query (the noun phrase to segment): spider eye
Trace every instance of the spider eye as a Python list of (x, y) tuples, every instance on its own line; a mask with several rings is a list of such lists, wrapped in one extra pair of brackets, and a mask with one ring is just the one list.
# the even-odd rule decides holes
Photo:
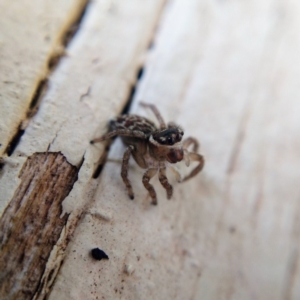
[(172, 137), (168, 137), (167, 140), (167, 142), (169, 145), (173, 145), (174, 143), (174, 141)]

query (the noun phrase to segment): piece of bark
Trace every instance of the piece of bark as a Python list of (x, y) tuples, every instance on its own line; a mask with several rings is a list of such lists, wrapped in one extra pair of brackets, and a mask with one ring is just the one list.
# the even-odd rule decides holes
[(68, 195), (77, 179), (78, 169), (69, 164), (63, 156), (59, 153), (37, 153), (28, 158), (20, 173), (20, 184), (17, 189), (12, 200), (2, 216), (0, 223), (0, 250), (1, 254), (0, 259), (0, 294), (2, 299), (32, 299), (37, 290), (49, 256), (60, 235), (68, 219), (68, 213), (61, 217), (62, 209), (62, 202)]

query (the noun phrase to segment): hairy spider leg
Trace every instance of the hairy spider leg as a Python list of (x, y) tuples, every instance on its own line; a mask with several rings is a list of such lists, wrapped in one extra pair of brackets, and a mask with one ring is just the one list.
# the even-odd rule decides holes
[(199, 143), (196, 139), (192, 137), (190, 137), (186, 138), (183, 142), (183, 148), (186, 149), (191, 145), (193, 145), (193, 152), (198, 152), (199, 147)]
[(170, 168), (175, 176), (175, 177), (177, 181), (178, 182), (182, 182), (182, 178), (180, 173), (176, 167), (177, 166), (171, 165)]
[(118, 135), (120, 136), (137, 137), (135, 138), (145, 139), (143, 140), (147, 139), (147, 135), (141, 131), (124, 129), (119, 129), (110, 132), (102, 136), (91, 141), (92, 145), (93, 143), (97, 143), (111, 138)]
[(130, 181), (128, 178), (128, 165), (131, 153), (134, 149), (134, 147), (132, 146), (128, 146), (125, 152), (124, 152), (122, 165), (121, 172), (121, 176), (126, 187), (130, 198), (132, 200), (134, 199), (134, 195)]
[(160, 113), (155, 105), (146, 103), (144, 102), (140, 102), (140, 105), (143, 107), (151, 109), (158, 121), (160, 125), (160, 129), (166, 129), (166, 125)]
[(153, 205), (157, 205), (157, 200), (156, 193), (153, 187), (149, 182), (152, 177), (157, 173), (157, 169), (155, 168), (150, 168), (144, 173), (142, 181), (145, 187), (148, 191), (152, 199), (152, 203)]
[[(204, 165), (204, 157), (201, 155), (197, 153), (190, 152), (186, 151), (184, 151), (184, 155), (187, 155), (188, 155), (189, 159), (189, 161), (196, 161), (200, 163), (191, 171), (189, 175), (185, 176), (182, 180), (182, 182), (183, 182), (195, 176), (203, 169)], [(185, 153), (187, 152), (187, 154)]]
[(166, 190), (167, 194), (167, 198), (170, 199), (171, 199), (173, 192), (173, 188), (168, 181), (168, 179), (166, 175), (166, 168), (160, 168), (159, 171), (159, 180), (161, 184)]

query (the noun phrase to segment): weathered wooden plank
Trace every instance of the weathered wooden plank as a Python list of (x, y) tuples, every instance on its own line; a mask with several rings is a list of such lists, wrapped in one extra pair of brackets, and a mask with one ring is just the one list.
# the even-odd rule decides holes
[(51, 59), (61, 54), (63, 43), (62, 39), (71, 26), (80, 15), (87, 1), (83, 0), (43, 1), (23, 1), (21, 6), (19, 2), (3, 0), (0, 3), (0, 71), (0, 108), (1, 112), (0, 125), (0, 156), (9, 150), (9, 144), (20, 127), (22, 127), (21, 122), (25, 120), (30, 109), (30, 105), (34, 98), (40, 83), (49, 76)]
[[(35, 299), (43, 299), (54, 283), (50, 299), (183, 299), (296, 299), (300, 298), (299, 281), (299, 137), (299, 63), (297, 58), (300, 50), (299, 25), (300, 5), (296, 2), (278, 2), (270, 0), (246, 2), (210, 2), (191, 0), (176, 0), (168, 3), (135, 96), (132, 110), (141, 114), (147, 114), (137, 106), (140, 100), (156, 103), (167, 121), (175, 121), (185, 127), (185, 135), (192, 135), (200, 139), (206, 159), (205, 172), (189, 182), (180, 185), (169, 175), (174, 186), (174, 198), (170, 201), (166, 200), (165, 192), (154, 178), (153, 183), (158, 193), (159, 205), (153, 208), (141, 181), (142, 171), (133, 166), (129, 169), (136, 199), (130, 202), (120, 176), (120, 159), (124, 150), (119, 141), (114, 144), (110, 153), (111, 162), (107, 163), (99, 179), (91, 179), (99, 156), (103, 153), (104, 145), (89, 146), (89, 140), (104, 133), (107, 120), (119, 112), (124, 104), (150, 39), (164, 1), (131, 1), (125, 3), (107, 1), (92, 2), (81, 30), (68, 49), (69, 56), (62, 60), (51, 79), (48, 91), (37, 114), (27, 129), (18, 148), (6, 162), (1, 174), (0, 192), (3, 210), (23, 181), (18, 177), (25, 163), (38, 152), (51, 156), (51, 152), (61, 151), (72, 165), (79, 167), (78, 179), (64, 203), (64, 213), (69, 214), (68, 221), (61, 231), (61, 235), (51, 252)], [(100, 247), (110, 258), (106, 261), (94, 261), (90, 255), (90, 249)], [(87, 203), (92, 199), (69, 245), (68, 241)], [(66, 258), (57, 278), (56, 276), (67, 248)]]
[[(55, 219), (59, 225), (56, 229), (58, 234), (52, 236), (50, 245), (45, 249), (44, 244), (34, 240), (27, 249), (35, 261), (39, 259), (38, 255), (42, 253), (47, 260), (41, 264), (34, 277), (26, 275), (23, 265), (30, 262), (18, 260), (20, 253), (11, 251), (11, 260), (16, 262), (11, 268), (11, 277), (4, 287), (8, 293), (13, 280), (15, 289), (11, 291), (17, 295), (26, 289), (30, 281), (34, 282), (35, 292), (34, 299), (44, 299), (52, 286), (65, 255), (65, 249), (87, 202), (92, 197), (98, 182), (92, 178), (98, 164), (99, 157), (105, 153), (103, 146), (91, 146), (90, 141), (95, 135), (104, 133), (109, 119), (122, 111), (130, 95), (131, 88), (135, 84), (137, 73), (148, 47), (151, 42), (164, 1), (141, 1), (132, 0), (125, 3), (107, 0), (90, 2), (80, 29), (70, 43), (65, 57), (61, 59), (53, 74), (49, 77), (48, 88), (36, 114), (29, 124), (18, 146), (10, 157), (4, 157), (4, 166), (1, 172), (0, 193), (1, 197), (0, 206), (5, 229), (14, 217), (9, 207), (16, 201), (22, 201), (22, 211), (29, 211), (31, 217), (30, 203), (16, 197), (23, 183), (23, 178), (30, 178), (30, 173), (24, 165), (28, 165), (31, 158), (37, 155), (48, 159), (60, 152), (63, 158), (62, 163), (79, 170), (78, 179), (63, 205), (63, 212), (55, 215), (45, 226), (55, 227)], [(36, 175), (40, 180), (34, 180), (32, 189), (40, 189), (44, 180), (41, 173)], [(8, 254), (14, 243), (4, 240), (1, 246)], [(58, 178), (54, 185), (65, 184), (65, 191), (69, 191), (69, 183), (63, 178)], [(34, 200), (44, 206), (41, 212), (48, 208), (42, 204), (46, 195), (38, 194)], [(38, 236), (42, 233), (43, 227), (36, 226), (34, 235)], [(26, 237), (25, 232), (16, 230), (20, 241)], [(21, 221), (25, 228), (29, 227), (30, 217)], [(7, 269), (6, 260), (2, 260), (0, 269)], [(60, 197), (55, 205), (62, 210)], [(32, 297), (32, 291), (27, 295)], [(52, 250), (49, 257), (48, 250)]]
[[(200, 138), (206, 161), (204, 173), (184, 185), (175, 185), (175, 198), (168, 202), (156, 179), (152, 180), (158, 192), (159, 205), (153, 208), (141, 183), (141, 171), (134, 167), (130, 174), (136, 196), (133, 202), (129, 201), (119, 173), (120, 165), (112, 161), (105, 166), (95, 198), (78, 228), (68, 249), (68, 254), (49, 299), (81, 299), (172, 299), (296, 299), (300, 298), (299, 283), (299, 167), (299, 105), (298, 96), (300, 67), (297, 58), (299, 51), (299, 4), (295, 2), (256, 1), (239, 3), (231, 1), (215, 2), (175, 0), (168, 5), (136, 95), (133, 110), (145, 114), (138, 106), (138, 100), (154, 102), (161, 109), (165, 118), (183, 124), (186, 133)], [(109, 260), (97, 262), (87, 254), (94, 247), (100, 247), (109, 256)], [(109, 155), (114, 159), (121, 159), (124, 149), (117, 141)]]
[[(201, 273), (201, 268), (195, 247), (198, 237), (199, 224), (203, 221), (197, 216), (210, 208), (203, 211), (203, 203), (194, 201), (197, 186), (208, 189), (203, 182), (203, 176), (199, 176), (195, 181), (183, 186), (176, 184), (174, 178), (169, 174), (171, 181), (174, 185), (174, 195), (171, 201), (166, 200), (165, 192), (158, 184), (157, 178), (153, 180), (158, 196), (158, 207), (152, 206), (141, 181), (142, 171), (137, 168), (131, 168), (130, 176), (135, 194), (135, 201), (130, 201), (120, 176), (120, 164), (108, 162), (101, 176), (101, 181), (94, 200), (88, 212), (81, 222), (70, 245), (66, 259), (50, 295), (50, 299), (62, 299), (71, 297), (77, 299), (95, 298), (120, 299), (189, 299), (198, 277)], [(138, 100), (155, 102), (167, 121), (178, 121), (180, 114), (181, 96), (193, 72), (195, 62), (201, 54), (200, 45), (207, 39), (207, 30), (201, 26), (203, 19), (211, 17), (202, 12), (203, 6), (197, 1), (179, 1), (175, 1), (167, 6), (158, 35), (150, 52), (151, 57), (145, 67), (136, 98), (134, 110), (146, 115), (145, 111), (136, 108)], [(93, 247), (99, 247), (109, 256), (109, 260), (97, 262), (88, 254)], [(118, 142), (112, 150), (110, 158), (117, 160), (122, 158), (123, 147)], [(192, 130), (187, 129), (184, 134), (188, 135)], [(183, 119), (181, 123), (184, 127), (187, 120)], [(147, 87), (147, 92), (143, 91)]]

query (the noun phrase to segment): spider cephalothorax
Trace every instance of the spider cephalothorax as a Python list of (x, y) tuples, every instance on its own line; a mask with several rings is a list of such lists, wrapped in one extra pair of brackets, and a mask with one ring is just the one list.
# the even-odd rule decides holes
[(161, 144), (156, 141), (153, 136), (150, 136), (149, 141), (149, 154), (153, 157), (157, 159), (159, 161), (164, 161), (166, 160), (171, 163), (175, 163), (180, 162), (183, 158), (183, 151), (182, 146), (180, 142), (175, 143), (171, 145), (167, 145)]
[[(196, 161), (200, 163), (193, 169), (189, 175), (181, 179), (179, 174), (174, 168), (173, 170), (180, 181), (184, 181), (194, 176), (200, 172), (204, 165), (204, 160), (203, 156), (197, 153), (198, 147), (198, 143), (196, 139), (190, 137), (182, 142), (182, 138), (184, 133), (181, 127), (169, 122), (167, 127), (160, 114), (155, 106), (150, 104), (141, 103), (142, 106), (150, 108), (158, 119), (161, 128), (157, 128), (153, 122), (143, 117), (135, 115), (123, 115), (118, 117), (110, 122), (111, 131), (105, 135), (92, 141), (92, 143), (103, 141), (117, 135), (121, 136), (123, 142), (127, 147), (123, 157), (121, 173), (122, 178), (127, 188), (129, 196), (132, 200), (134, 197), (131, 184), (128, 178), (128, 163), (131, 154), (141, 168), (147, 169), (143, 177), (143, 184), (148, 191), (152, 199), (152, 204), (157, 204), (156, 193), (153, 187), (148, 181), (159, 171), (159, 181), (166, 190), (168, 199), (172, 197), (173, 189), (166, 176), (166, 162), (173, 164), (179, 162), (184, 159), (188, 167), (190, 161)], [(193, 144), (193, 152), (190, 152), (186, 149)]]
[(156, 131), (158, 132), (153, 133), (153, 139), (162, 145), (173, 145), (181, 141), (184, 134), (183, 130), (178, 126), (177, 126), (174, 124), (169, 124), (168, 128), (162, 130)]

